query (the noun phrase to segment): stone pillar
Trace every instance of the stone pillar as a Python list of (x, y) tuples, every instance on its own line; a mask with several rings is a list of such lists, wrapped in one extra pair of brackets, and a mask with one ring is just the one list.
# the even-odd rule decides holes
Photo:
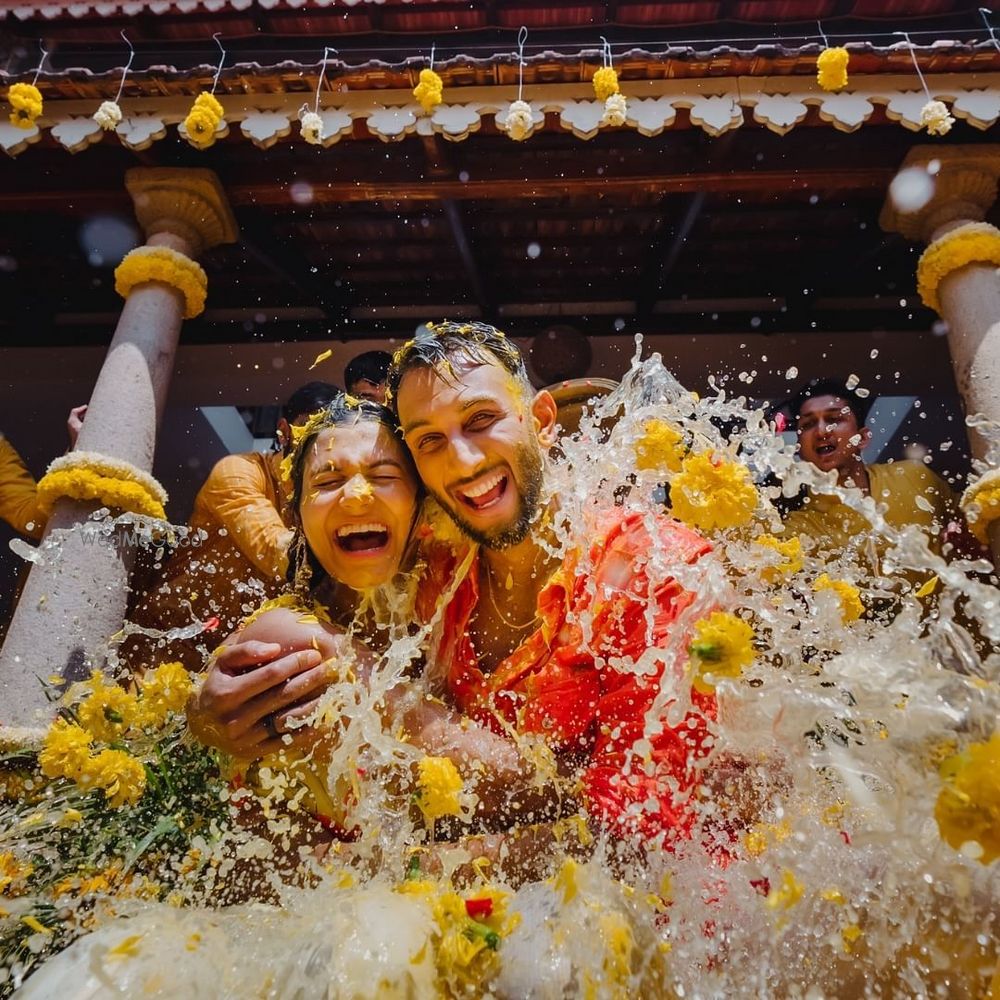
[[(27, 726), (47, 722), (52, 710), (40, 681), (58, 676), (69, 682), (105, 666), (108, 639), (121, 629), (126, 608), (128, 580), (136, 550), (117, 535), (103, 538), (76, 530), (100, 504), (63, 498), (55, 502), (40, 549), (41, 560), (33, 566), (0, 653), (0, 724)], [(152, 467), (157, 429), (163, 411), (185, 308), (184, 296), (170, 284), (152, 280), (135, 286), (127, 298), (91, 398), (76, 448), (123, 460), (148, 473)], [(220, 182), (213, 172), (201, 169), (137, 168), (127, 171), (125, 181), (149, 247), (166, 247), (192, 258), (216, 244), (236, 241), (237, 228)]]
[[(994, 262), (976, 262), (960, 267), (943, 278), (938, 287), (939, 311), (948, 326), (947, 338), (956, 381), (967, 414), (980, 414), (1000, 424), (1000, 275)], [(933, 195), (926, 204), (912, 212), (904, 212), (888, 198), (879, 219), (883, 229), (929, 245), (966, 223), (982, 222), (997, 198), (997, 182), (1000, 175), (1000, 145), (950, 146), (913, 146), (900, 169), (915, 168), (929, 169), (934, 183)], [(973, 428), (968, 429), (974, 456), (987, 460), (987, 440)], [(1000, 521), (989, 529), (994, 564), (1000, 567)]]

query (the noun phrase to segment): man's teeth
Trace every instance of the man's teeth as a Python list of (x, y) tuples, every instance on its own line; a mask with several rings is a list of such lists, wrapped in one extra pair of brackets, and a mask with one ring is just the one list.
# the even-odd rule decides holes
[(385, 524), (372, 522), (363, 524), (351, 524), (341, 527), (337, 532), (337, 536), (342, 538), (353, 534), (370, 533), (376, 532), (387, 533), (388, 529)]
[(475, 499), (487, 493), (493, 489), (504, 480), (504, 475), (498, 472), (472, 487), (463, 491), (464, 495), (471, 499)]

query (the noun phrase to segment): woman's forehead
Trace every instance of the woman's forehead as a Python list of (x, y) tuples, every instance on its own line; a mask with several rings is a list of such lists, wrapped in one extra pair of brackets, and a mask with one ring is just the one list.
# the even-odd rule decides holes
[(312, 468), (333, 464), (367, 465), (380, 458), (398, 459), (403, 446), (382, 422), (370, 420), (359, 421), (326, 428), (318, 434), (311, 448), (308, 465)]

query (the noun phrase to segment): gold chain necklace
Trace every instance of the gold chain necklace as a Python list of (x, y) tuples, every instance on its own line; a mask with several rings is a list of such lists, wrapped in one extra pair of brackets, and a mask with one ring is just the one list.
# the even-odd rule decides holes
[(511, 629), (517, 631), (522, 631), (536, 623), (538, 617), (537, 612), (527, 621), (522, 624), (518, 624), (510, 621), (500, 609), (494, 597), (492, 583), (492, 571), (488, 561), (485, 561), (486, 575), (487, 593), (494, 610), (499, 618)]

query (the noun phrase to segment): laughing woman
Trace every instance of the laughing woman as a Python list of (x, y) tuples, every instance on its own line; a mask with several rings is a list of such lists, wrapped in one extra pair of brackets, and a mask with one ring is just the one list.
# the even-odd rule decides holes
[[(300, 429), (286, 468), (292, 482), (292, 504), (299, 520), (291, 561), (292, 591), (257, 610), (219, 650), (188, 710), (189, 727), (200, 740), (229, 754), (252, 776), (256, 762), (282, 755), (297, 779), (308, 788), (312, 814), (324, 826), (337, 832), (348, 826), (346, 805), (357, 796), (355, 773), (374, 742), (389, 759), (404, 760), (424, 754), (450, 758), (466, 775), (475, 770), (479, 820), (499, 816), (515, 787), (522, 800), (537, 799), (525, 786), (526, 769), (513, 743), (467, 721), (442, 704), (426, 697), (409, 661), (422, 644), (412, 609), (422, 573), (419, 521), (421, 487), (389, 409), (341, 395)], [(408, 751), (394, 754), (389, 733), (405, 734)], [(338, 776), (330, 790), (322, 773)], [(424, 546), (442, 544), (424, 539)]]

